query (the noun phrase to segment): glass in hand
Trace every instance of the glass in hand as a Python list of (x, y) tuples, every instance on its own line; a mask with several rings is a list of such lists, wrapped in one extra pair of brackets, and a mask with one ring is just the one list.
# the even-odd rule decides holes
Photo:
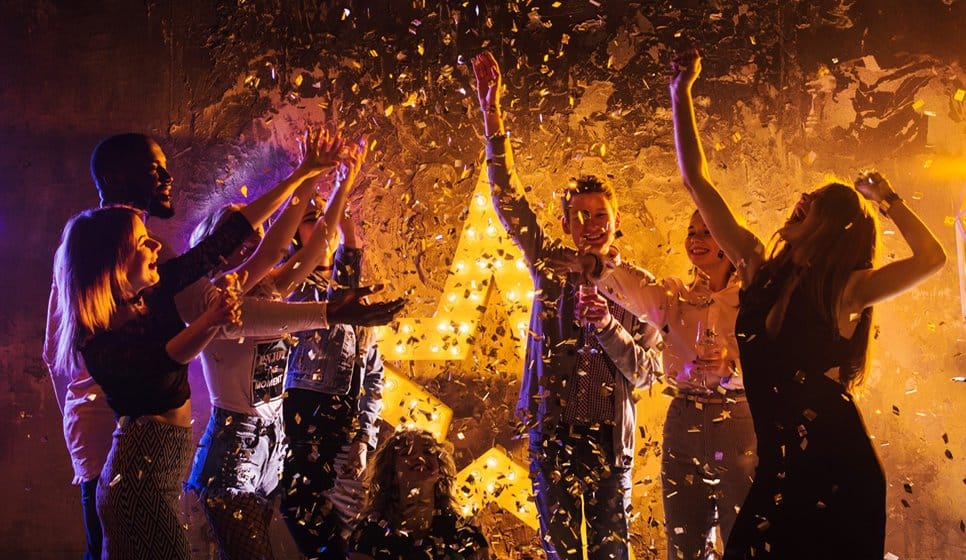
[[(591, 339), (596, 335), (597, 328), (595, 324), (582, 317), (580, 317), (583, 334), (583, 343), (578, 351), (582, 354), (596, 354), (597, 350)], [(580, 301), (584, 301), (588, 298), (593, 298), (597, 296), (597, 288), (595, 284), (591, 283), (580, 283), (578, 290), (578, 296)]]
[[(696, 335), (695, 346), (696, 355), (698, 360), (714, 360), (720, 358), (721, 349), (714, 326), (706, 323), (699, 323)], [(705, 393), (709, 394), (713, 392), (707, 385), (707, 373), (704, 368), (696, 364), (692, 371), (692, 376), (698, 376), (700, 380), (700, 390)]]

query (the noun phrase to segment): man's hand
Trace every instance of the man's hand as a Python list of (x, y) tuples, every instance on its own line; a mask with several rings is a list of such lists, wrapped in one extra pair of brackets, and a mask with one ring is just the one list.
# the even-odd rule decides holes
[(383, 325), (391, 322), (404, 306), (406, 301), (401, 298), (379, 303), (367, 303), (363, 298), (382, 289), (382, 284), (364, 287), (339, 289), (334, 291), (328, 301), (326, 317), (330, 324), (346, 324), (360, 326), (372, 326)]
[(490, 52), (486, 51), (474, 57), (472, 63), (477, 85), (477, 92), (481, 109), (484, 113), (491, 112), (499, 112), (500, 106), (500, 90), (502, 86), (502, 78), (499, 66), (496, 60)]
[(352, 442), (349, 447), (347, 461), (340, 475), (342, 478), (359, 479), (365, 470), (367, 463), (368, 446), (365, 442), (357, 440)]
[(592, 324), (598, 329), (602, 329), (609, 325), (612, 319), (607, 300), (596, 290), (578, 290), (578, 296), (575, 309), (577, 318), (581, 321), (581, 324)]

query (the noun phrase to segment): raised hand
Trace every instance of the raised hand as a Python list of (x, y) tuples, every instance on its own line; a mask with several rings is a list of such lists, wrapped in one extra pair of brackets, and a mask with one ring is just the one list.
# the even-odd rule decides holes
[(351, 190), (367, 157), (369, 149), (368, 143), (365, 138), (361, 138), (349, 151), (349, 155), (340, 162), (337, 172), (336, 180)]
[(327, 316), (329, 324), (345, 324), (361, 326), (372, 326), (383, 325), (391, 322), (402, 309), (406, 302), (403, 298), (399, 298), (385, 302), (369, 303), (364, 300), (365, 297), (382, 289), (382, 284), (364, 287), (340, 289), (333, 292), (328, 301)]
[(889, 182), (878, 172), (873, 170), (860, 173), (855, 181), (854, 185), (857, 191), (863, 195), (868, 200), (877, 204), (892, 197), (896, 196), (894, 191)]
[(473, 58), (472, 63), (477, 85), (477, 92), (481, 109), (485, 112), (497, 113), (500, 109), (500, 90), (502, 86), (502, 79), (500, 69), (496, 60), (490, 52), (484, 51)]
[(326, 169), (334, 166), (341, 161), (341, 155), (345, 142), (340, 133), (330, 133), (325, 127), (314, 130), (310, 128), (303, 133), (299, 143), (301, 160), (298, 170), (306, 175), (312, 176), (317, 175)]
[(672, 93), (690, 88), (700, 74), (702, 67), (700, 54), (697, 49), (689, 49), (679, 53), (672, 59), (671, 64), (672, 76), (670, 82), (670, 86)]

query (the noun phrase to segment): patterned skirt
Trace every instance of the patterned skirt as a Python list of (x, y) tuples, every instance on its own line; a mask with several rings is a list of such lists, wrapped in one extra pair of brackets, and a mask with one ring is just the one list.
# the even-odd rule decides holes
[(185, 529), (179, 517), (179, 500), (182, 493), (182, 483), (190, 465), (194, 447), (191, 429), (167, 424), (143, 417), (130, 421), (123, 417), (113, 435), (114, 441), (99, 481), (97, 495), (97, 510), (103, 526), (103, 560), (149, 559), (166, 560), (186, 560), (190, 558), (189, 546)]

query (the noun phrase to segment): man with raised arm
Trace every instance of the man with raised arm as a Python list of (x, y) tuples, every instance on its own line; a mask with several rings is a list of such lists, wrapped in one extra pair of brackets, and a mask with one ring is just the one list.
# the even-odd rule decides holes
[[(628, 518), (636, 416), (634, 390), (647, 387), (661, 371), (656, 330), (588, 288), (581, 274), (556, 275), (546, 261), (559, 250), (559, 243), (547, 237), (523, 194), (500, 110), (501, 73), (493, 55), (484, 52), (473, 61), (487, 140), (486, 159), (494, 206), (509, 234), (522, 251), (534, 282), (535, 292), (517, 413), (529, 435), (530, 468), (544, 549), (549, 559), (582, 559), (585, 545), (589, 558), (628, 559)], [(616, 197), (610, 183), (586, 176), (567, 188), (564, 194), (562, 226), (580, 253), (605, 255), (614, 241), (619, 219)], [(581, 542), (581, 524), (586, 522), (587, 543)]]

